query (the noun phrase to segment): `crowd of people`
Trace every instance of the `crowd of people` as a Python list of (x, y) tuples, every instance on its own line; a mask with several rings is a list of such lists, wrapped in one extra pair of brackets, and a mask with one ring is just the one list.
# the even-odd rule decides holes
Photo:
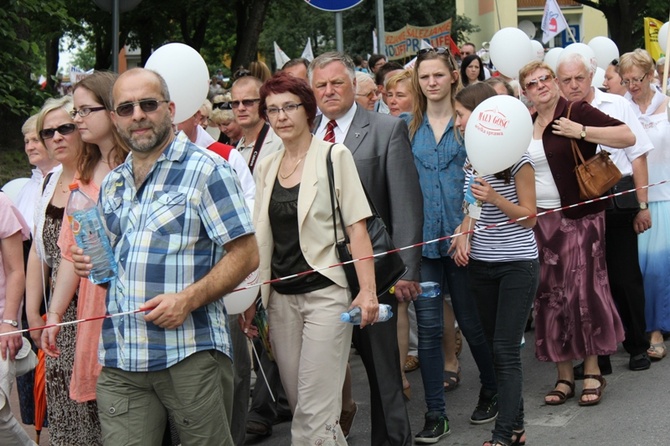
[[(480, 387), (469, 422), (494, 425), (486, 446), (526, 445), (521, 344), (530, 320), (534, 321), (536, 359), (555, 364), (557, 375), (542, 402), (557, 406), (576, 396), (575, 380), (584, 380), (577, 404), (594, 407), (604, 398), (611, 356), (622, 342), (632, 371), (644, 371), (667, 354), (664, 335), (670, 331), (670, 279), (664, 269), (670, 259), (670, 186), (642, 187), (670, 178), (669, 98), (657, 88), (657, 64), (644, 49), (626, 53), (609, 65), (602, 88), (592, 85), (595, 63), (577, 53), (560, 57), (555, 68), (537, 60), (521, 68), (516, 82), (498, 75), (467, 42), (456, 56), (447, 48), (421, 49), (411, 69), (376, 54), (366, 61), (337, 52), (322, 53), (312, 61), (293, 59), (273, 75), (261, 61), (236, 71), (229, 90), (213, 79), (209, 97), (187, 121), (173, 122), (175, 107), (165, 80), (156, 72), (136, 67), (121, 74), (95, 72), (74, 85), (70, 95), (48, 100), (23, 126), (26, 155), (36, 170), (14, 204), (0, 193), (0, 335), (29, 327), (31, 340), (14, 334), (0, 336), (0, 443), (34, 445), (9, 408), (9, 396), (27, 345), (45, 352), (46, 399), (50, 442), (55, 445), (243, 445), (247, 434), (270, 436), (275, 422), (290, 420), (293, 445), (345, 444), (359, 407), (354, 398), (349, 357), (353, 345), (366, 369), (370, 392), (370, 445), (435, 444), (451, 432), (445, 393), (458, 389), (462, 373), (477, 373)], [(476, 106), (498, 94), (522, 99), (533, 119), (532, 138), (525, 154), (506, 170), (480, 176), (467, 157), (464, 132)], [(66, 210), (72, 183), (98, 202), (119, 272), (107, 285), (94, 285), (88, 278), (92, 260), (76, 244)], [(606, 149), (623, 175), (615, 191), (636, 189), (622, 198), (581, 204), (571, 145), (587, 159)], [(389, 292), (378, 293), (366, 222), (374, 210), (383, 220), (397, 248), (434, 241), (399, 253), (408, 270)], [(262, 282), (258, 300), (239, 316), (225, 313), (225, 296), (256, 269)], [(411, 426), (404, 401), (413, 397), (406, 374), (419, 368), (423, 384), (424, 426)], [(359, 287), (354, 294), (339, 263), (336, 244), (346, 237), (353, 258)], [(17, 378), (23, 422), (39, 422), (24, 403), (32, 393), (33, 377)], [(468, 345), (477, 370), (460, 369), (460, 332)], [(342, 324), (339, 315), (356, 306), (361, 309), (361, 324)], [(422, 297), (422, 285), (435, 282), (443, 292), (437, 297)], [(378, 323), (379, 304), (388, 304), (396, 318)], [(105, 314), (119, 316), (77, 324), (60, 324)], [(250, 389), (252, 367), (260, 375), (264, 376)], [(249, 339), (259, 354), (254, 362), (249, 355)], [(27, 241), (27, 259), (19, 254)]]

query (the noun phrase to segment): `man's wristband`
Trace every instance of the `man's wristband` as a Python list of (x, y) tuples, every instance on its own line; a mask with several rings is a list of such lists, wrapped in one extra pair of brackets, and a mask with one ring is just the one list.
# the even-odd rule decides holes
[(18, 328), (18, 321), (14, 320), (13, 320), (6, 319), (2, 320), (3, 325), (4, 324), (8, 324), (14, 327), (14, 328)]

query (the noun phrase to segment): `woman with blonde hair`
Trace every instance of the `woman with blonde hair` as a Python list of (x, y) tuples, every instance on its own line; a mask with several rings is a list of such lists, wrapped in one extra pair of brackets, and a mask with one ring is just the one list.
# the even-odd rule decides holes
[[(670, 192), (670, 185), (666, 184), (648, 188), (649, 203), (640, 203), (641, 207), (648, 206), (651, 216), (652, 225), (650, 229), (638, 235), (639, 262), (643, 277), (645, 294), (645, 317), (648, 331), (651, 336), (648, 354), (651, 359), (658, 360), (662, 359), (668, 354), (662, 333), (670, 331), (670, 277), (667, 273), (667, 266), (670, 262)], [(641, 49), (622, 55), (618, 66), (622, 81), (628, 92), (624, 95), (630, 102), (636, 115), (653, 143), (654, 149), (647, 156), (649, 183), (652, 184), (670, 178), (670, 124), (667, 112), (670, 99), (659, 91), (653, 84), (655, 67), (653, 60), (647, 52)]]
[(413, 88), (412, 81), (412, 70), (404, 70), (393, 75), (387, 80), (385, 85), (386, 97), (386, 101), (392, 116), (398, 116), (402, 113), (411, 113), (412, 111), (416, 94)]
[[(73, 110), (72, 98), (67, 96), (57, 99), (48, 99), (38, 114), (36, 128), (41, 141), (46, 147), (50, 156), (61, 163), (62, 169), (53, 173), (46, 181), (42, 196), (38, 202), (34, 215), (35, 225), (33, 246), (29, 256), (26, 283), (26, 312), (31, 328), (41, 327), (45, 324), (40, 313), (40, 307), (46, 293), (42, 290), (51, 284), (52, 296), (61, 279), (61, 252), (58, 242), (64, 222), (65, 209), (70, 193), (68, 186), (76, 179), (79, 162), (83, 152), (93, 150), (83, 141), (71, 114)], [(46, 361), (46, 390), (50, 440), (52, 445), (101, 444), (99, 421), (95, 401), (79, 403), (70, 398), (70, 384), (73, 372), (77, 327), (73, 325), (63, 326), (61, 334), (50, 346), (43, 344), (40, 330), (31, 332), (31, 337), (42, 349), (53, 348), (60, 350), (62, 354), (58, 358), (47, 356)], [(51, 314), (51, 322), (68, 322), (77, 319), (77, 295), (69, 297), (68, 304), (55, 321)], [(76, 294), (77, 281), (72, 294)]]

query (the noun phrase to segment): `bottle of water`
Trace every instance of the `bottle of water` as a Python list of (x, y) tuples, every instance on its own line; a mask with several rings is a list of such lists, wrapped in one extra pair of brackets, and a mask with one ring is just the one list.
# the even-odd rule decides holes
[(417, 297), (417, 299), (424, 299), (438, 297), (441, 295), (441, 290), (440, 285), (436, 282), (431, 281), (427, 282), (420, 282), (421, 289), (421, 293)]
[(85, 255), (90, 256), (90, 262), (93, 266), (88, 279), (96, 285), (108, 282), (117, 275), (117, 268), (109, 239), (107, 235), (95, 201), (90, 198), (80, 190), (78, 184), (74, 183), (69, 186), (71, 192), (66, 209), (68, 217), (77, 245), (83, 250)]
[[(342, 322), (345, 322), (357, 325), (360, 325), (361, 321), (361, 311), (360, 307), (354, 307), (349, 311), (341, 314), (340, 318)], [(381, 322), (388, 321), (393, 315), (390, 305), (386, 304), (379, 304), (378, 317), (377, 322)]]

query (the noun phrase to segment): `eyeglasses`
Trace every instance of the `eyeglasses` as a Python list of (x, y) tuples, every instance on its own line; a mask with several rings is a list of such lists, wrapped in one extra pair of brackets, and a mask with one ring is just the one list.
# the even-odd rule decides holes
[(42, 139), (44, 140), (53, 138), (56, 132), (62, 135), (67, 135), (72, 133), (76, 130), (76, 125), (72, 123), (68, 123), (55, 128), (49, 128), (43, 129), (39, 132)]
[(105, 110), (107, 108), (103, 106), (98, 106), (100, 107), (85, 107), (78, 110), (74, 109), (70, 112), (70, 116), (74, 119), (78, 114), (81, 117), (85, 117), (89, 115), (91, 113), (97, 111)]
[(285, 104), (283, 108), (275, 107), (267, 107), (266, 112), (267, 116), (272, 117), (278, 116), (282, 111), (286, 114), (293, 114), (299, 107), (303, 105), (301, 102), (296, 104)]
[(449, 48), (443, 47), (439, 47), (437, 48), (425, 48), (421, 49), (417, 52), (417, 56), (422, 56), (428, 53), (434, 52), (438, 54), (446, 54), (451, 55)]
[(378, 95), (378, 94), (377, 90), (372, 90), (366, 94), (358, 93), (355, 95), (361, 97), (366, 97), (371, 100), (377, 97)]
[(648, 75), (646, 74), (640, 78), (632, 78), (629, 80), (623, 80), (621, 81), (621, 85), (628, 87), (630, 84), (637, 85), (641, 84), (645, 79)]
[(167, 103), (170, 101), (166, 100), (147, 99), (139, 101), (122, 103), (114, 110), (117, 115), (121, 117), (127, 117), (132, 115), (134, 111), (134, 107), (138, 105), (143, 112), (148, 113), (153, 112), (157, 110), (160, 103)]
[(524, 90), (532, 90), (538, 87), (540, 83), (545, 84), (549, 82), (553, 79), (553, 75), (547, 74), (549, 75), (544, 75), (532, 80), (525, 83)]
[(257, 99), (247, 99), (239, 101), (240, 100), (235, 100), (230, 103), (233, 109), (237, 109), (240, 105), (240, 104), (244, 105), (245, 108), (249, 108), (253, 106), (255, 104), (259, 102), (260, 102), (260, 98), (255, 98)]
[(231, 110), (232, 108), (231, 103), (229, 102), (216, 102), (218, 103), (213, 103), (212, 106), (214, 109), (227, 110)]

